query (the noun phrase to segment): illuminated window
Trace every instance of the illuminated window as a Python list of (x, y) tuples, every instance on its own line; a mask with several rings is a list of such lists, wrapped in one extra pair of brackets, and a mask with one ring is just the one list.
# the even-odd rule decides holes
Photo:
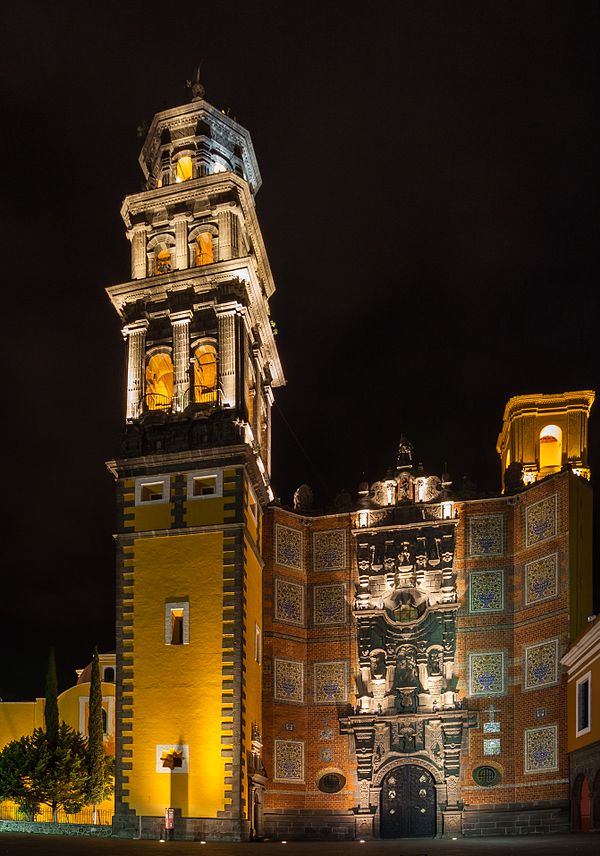
[(202, 266), (214, 263), (213, 242), (212, 234), (209, 232), (201, 232), (195, 237), (194, 254), (195, 252), (194, 261), (195, 266)]
[(135, 491), (135, 505), (169, 502), (169, 488), (170, 484), (168, 476), (159, 478), (155, 477), (145, 477), (136, 480)]
[(576, 686), (576, 736), (578, 737), (591, 731), (591, 715), (592, 711), (591, 702), (591, 673), (589, 672), (577, 681)]
[(191, 156), (182, 156), (177, 160), (176, 175), (176, 182), (179, 183), (189, 180), (193, 177), (193, 162)]
[(189, 645), (189, 603), (185, 601), (167, 603), (165, 607), (165, 644), (172, 646)]
[(540, 431), (540, 469), (549, 468), (560, 468), (562, 461), (562, 431), (557, 425), (547, 425)]
[(195, 403), (203, 403), (207, 404), (216, 403), (217, 397), (217, 354), (215, 346), (211, 344), (201, 344), (194, 350), (194, 399)]
[(146, 366), (145, 379), (146, 384), (145, 405), (145, 410), (166, 410), (170, 409), (173, 396), (173, 366), (171, 357), (169, 353), (156, 353), (149, 358)]
[(157, 254), (155, 258), (154, 273), (157, 274), (162, 274), (170, 272), (172, 269), (172, 259), (171, 250), (168, 248), (162, 248)]
[(183, 644), (183, 631), (184, 613), (183, 609), (171, 609), (170, 615), (171, 619), (171, 634), (170, 645), (179, 645)]
[(221, 471), (209, 470), (188, 473), (187, 481), (187, 499), (202, 499), (222, 496), (222, 475)]

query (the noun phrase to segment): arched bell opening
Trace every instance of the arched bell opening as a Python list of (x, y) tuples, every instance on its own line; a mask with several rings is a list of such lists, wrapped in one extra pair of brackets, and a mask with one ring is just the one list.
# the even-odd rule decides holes
[(193, 401), (197, 404), (217, 404), (217, 382), (218, 378), (217, 365), (217, 352), (215, 344), (208, 342), (202, 342), (194, 347), (193, 374)]
[(558, 426), (550, 424), (541, 429), (539, 437), (539, 461), (540, 471), (544, 474), (561, 469), (562, 462), (562, 430)]
[(148, 411), (161, 410), (170, 410), (173, 397), (173, 383), (174, 377), (172, 357), (170, 351), (159, 351), (148, 355), (145, 372), (145, 385), (144, 410)]

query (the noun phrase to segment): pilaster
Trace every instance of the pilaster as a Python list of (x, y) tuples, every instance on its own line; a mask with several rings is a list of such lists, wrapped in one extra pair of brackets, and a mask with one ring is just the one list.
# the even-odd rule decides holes
[(188, 225), (188, 219), (186, 214), (178, 214), (174, 217), (175, 241), (175, 268), (182, 271), (188, 267), (188, 245), (187, 241)]
[(144, 369), (145, 339), (148, 326), (148, 321), (144, 319), (124, 327), (122, 332), (128, 343), (127, 384), (127, 399), (126, 416), (127, 420), (137, 419), (141, 411), (141, 403), (144, 390)]
[(132, 279), (141, 279), (146, 277), (147, 272), (146, 243), (147, 229), (145, 224), (135, 224), (129, 234), (131, 242), (131, 271)]
[(219, 260), (228, 260), (237, 257), (238, 253), (238, 224), (237, 217), (231, 210), (223, 209), (218, 212), (219, 242)]
[(237, 362), (236, 358), (237, 330), (237, 304), (228, 304), (217, 308), (218, 325), (219, 365), (219, 383), (222, 394), (222, 402), (224, 407), (236, 408), (236, 392)]
[(190, 377), (189, 372), (190, 348), (190, 337), (189, 330), (193, 312), (187, 310), (171, 314), (173, 349), (173, 368), (174, 374), (173, 397), (173, 408), (175, 412), (182, 412), (189, 402)]

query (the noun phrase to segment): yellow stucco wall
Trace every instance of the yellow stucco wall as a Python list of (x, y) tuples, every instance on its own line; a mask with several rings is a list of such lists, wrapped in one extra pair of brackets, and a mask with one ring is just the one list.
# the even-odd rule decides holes
[[(0, 749), (10, 742), (32, 733), (35, 728), (45, 728), (44, 713), (45, 699), (40, 698), (30, 702), (0, 702)], [(80, 710), (83, 705), (84, 714), (83, 733), (87, 735), (87, 711), (89, 704), (89, 681), (69, 688), (58, 696), (59, 718), (76, 730), (80, 729)], [(105, 741), (106, 754), (114, 755), (115, 749), (114, 736), (115, 732), (114, 709), (115, 684), (102, 682), (101, 687), (104, 707), (109, 717), (107, 724), (109, 732)], [(112, 811), (114, 807), (114, 800), (112, 796), (97, 807), (102, 810)]]
[[(133, 554), (133, 649), (134, 653), (132, 737), (133, 768), (129, 773), (129, 805), (142, 815), (162, 815), (166, 807), (181, 808), (183, 816), (214, 817), (224, 808), (225, 759), (221, 757), (221, 723), (223, 612), (223, 533), (219, 531), (135, 539)], [(165, 643), (165, 603), (189, 600), (190, 628), (189, 644), (171, 645)], [(157, 772), (156, 745), (189, 745), (189, 773)]]
[(0, 748), (12, 741), (32, 733), (35, 728), (44, 726), (44, 699), (40, 698), (30, 702), (0, 702)]
[[(567, 693), (568, 715), (568, 752), (572, 752), (600, 740), (600, 653), (598, 653), (594, 660), (587, 660), (582, 663), (582, 668), (578, 669), (569, 679)], [(576, 695), (577, 679), (587, 676), (588, 672), (592, 675), (590, 683), (592, 704), (591, 717), (591, 730), (577, 738), (576, 734)]]

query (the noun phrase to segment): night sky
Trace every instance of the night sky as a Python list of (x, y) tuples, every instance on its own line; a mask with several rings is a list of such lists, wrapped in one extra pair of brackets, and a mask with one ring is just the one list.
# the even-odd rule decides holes
[[(409, 435), (426, 470), (439, 474), (445, 463), (457, 483), (465, 474), (485, 493), (499, 490), (499, 467), (495, 447), (505, 401), (513, 394), (600, 388), (598, 350), (598, 46), (600, 14), (597, 2), (472, 2), (296, 3), (158, 4), (146, 2), (20, 2), (4, 13), (0, 76), (3, 106), (1, 205), (4, 399), (3, 416), (4, 486), (0, 694), (5, 700), (41, 696), (49, 645), (56, 645), (61, 690), (89, 660), (92, 649), (114, 650), (114, 486), (103, 462), (118, 455), (124, 408), (124, 344), (104, 287), (129, 279), (129, 246), (118, 211), (124, 195), (142, 189), (137, 127), (158, 111), (190, 100), (184, 83), (201, 60), (207, 99), (250, 129), (264, 182), (256, 204), (278, 291), (271, 303), (288, 387), (278, 390), (274, 426), (273, 483), (284, 505), (301, 482), (310, 483), (322, 508), (340, 491), (385, 474), (401, 434)], [(592, 466), (600, 471), (600, 413), (591, 423)]]

